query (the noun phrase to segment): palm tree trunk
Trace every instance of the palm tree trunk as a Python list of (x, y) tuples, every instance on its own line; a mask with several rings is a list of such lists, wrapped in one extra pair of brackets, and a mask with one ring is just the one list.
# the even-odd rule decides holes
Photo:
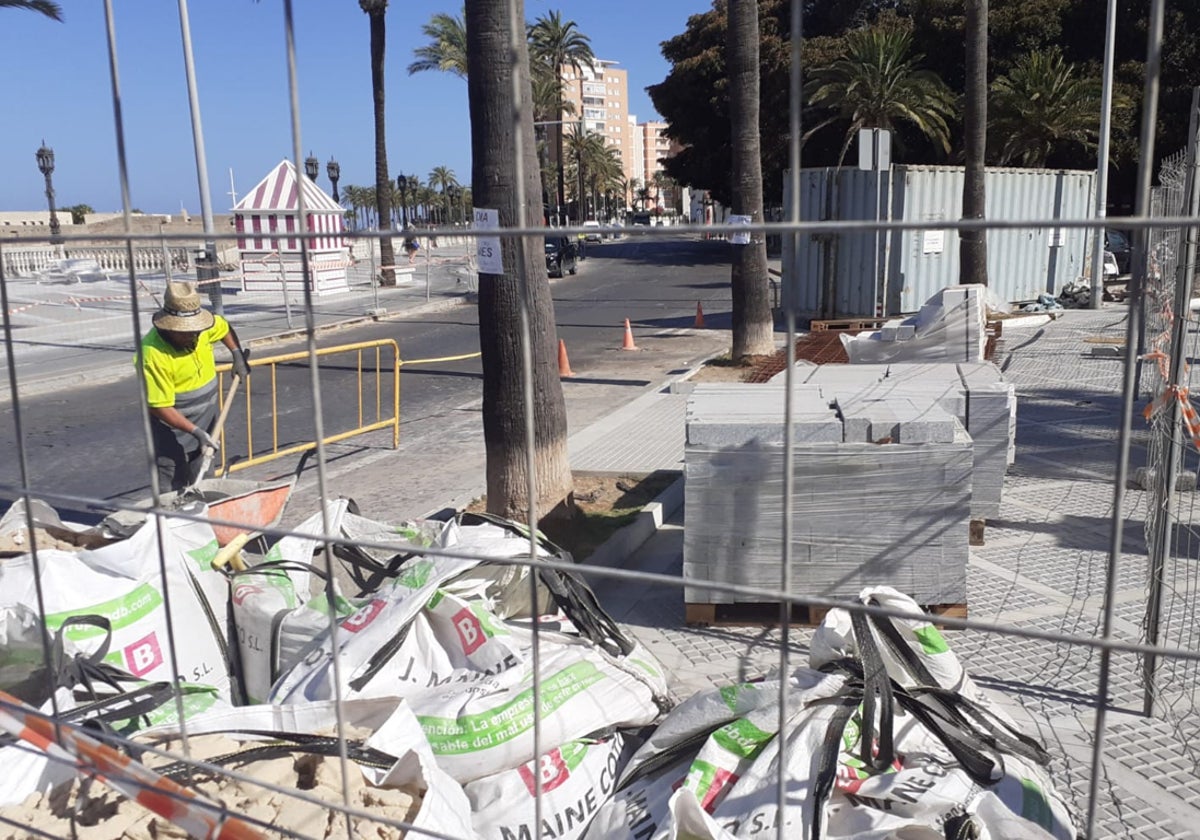
[[(734, 213), (750, 217), (755, 223), (764, 220), (759, 115), (760, 100), (758, 0), (729, 0), (727, 59), (730, 88), (730, 111), (732, 131), (732, 208)], [(769, 283), (765, 237), (756, 233), (748, 245), (733, 245), (731, 280), (732, 312), (732, 358), (738, 362), (748, 356), (768, 354), (774, 352), (773, 319), (770, 306)]]
[[(966, 83), (964, 113), (965, 153), (964, 157), (963, 220), (981, 220), (985, 218), (985, 166), (987, 110), (987, 52), (988, 0), (966, 0)], [(986, 231), (981, 230), (960, 230), (960, 283), (988, 284)]]
[[(391, 216), (389, 201), (390, 185), (386, 152), (384, 64), (386, 38), (385, 15), (382, 11), (369, 13), (371, 67), (374, 115), (376, 195), (376, 208), (381, 227)], [(395, 261), (391, 237), (384, 235), (380, 242), (381, 263), (384, 267), (382, 285), (394, 286), (396, 282), (394, 269)]]
[[(510, 238), (501, 239), (505, 274), (480, 276), (478, 305), (483, 388), (482, 415), (486, 453), (487, 507), (490, 513), (522, 519), (528, 506), (527, 465), (523, 387), (531, 387), (535, 396), (533, 417), (538, 518), (559, 507), (571, 509), (573, 484), (567, 453), (567, 416), (557, 365), (557, 341), (553, 306), (540, 237)], [(466, 5), (468, 51), (468, 88), (472, 149), (472, 198), (475, 207), (498, 208), (500, 225), (534, 227), (540, 225), (540, 173), (537, 165), (532, 119), (527, 109), (522, 110), (519, 129), (522, 133), (524, 182), (515, 184), (512, 65), (510, 61), (508, 3), (516, 3), (518, 20), (524, 20), (523, 0), (474, 0)], [(529, 306), (533, 383), (523, 383), (521, 340), (521, 280), (525, 280)], [(524, 38), (520, 38), (521, 54), (518, 69), (524, 101), (531, 101), (528, 58)]]

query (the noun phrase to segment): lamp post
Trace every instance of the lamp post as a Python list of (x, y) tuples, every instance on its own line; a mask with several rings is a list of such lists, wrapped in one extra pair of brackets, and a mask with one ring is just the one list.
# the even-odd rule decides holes
[(42, 146), (37, 150), (36, 157), (39, 169), (44, 176), (46, 184), (45, 193), (48, 201), (50, 216), (50, 231), (52, 238), (58, 237), (62, 231), (56, 214), (54, 190), (52, 184), (52, 175), (54, 168), (54, 151), (45, 145), (43, 140)]
[(407, 198), (409, 182), (407, 176), (401, 175), (397, 177), (397, 188), (401, 195), (402, 224), (402, 228), (408, 229), (408, 213)]
[(305, 160), (304, 164), (307, 177), (311, 180), (315, 182), (319, 173), (319, 162), (311, 153)]
[(340, 166), (332, 157), (327, 165), (327, 174), (332, 184), (332, 195), (334, 202), (340, 204), (338, 192), (338, 182), (340, 178)]

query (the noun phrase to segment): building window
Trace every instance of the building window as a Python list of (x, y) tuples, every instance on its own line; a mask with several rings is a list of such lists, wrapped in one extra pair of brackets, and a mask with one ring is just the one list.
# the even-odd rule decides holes
[(603, 84), (590, 83), (586, 82), (583, 85), (583, 90), (584, 94), (592, 94), (605, 95), (605, 88)]

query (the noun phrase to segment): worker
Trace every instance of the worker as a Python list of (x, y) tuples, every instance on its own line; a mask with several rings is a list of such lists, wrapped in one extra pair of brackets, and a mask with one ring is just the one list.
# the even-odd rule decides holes
[(249, 375), (248, 362), (236, 334), (227, 321), (203, 308), (199, 292), (193, 284), (168, 281), (161, 308), (153, 317), (154, 326), (141, 341), (141, 361), (144, 374), (160, 488), (178, 491), (195, 483), (205, 448), (217, 446), (211, 436), (217, 415), (217, 383), (213, 345), (219, 341), (231, 352), (234, 375), (244, 379)]

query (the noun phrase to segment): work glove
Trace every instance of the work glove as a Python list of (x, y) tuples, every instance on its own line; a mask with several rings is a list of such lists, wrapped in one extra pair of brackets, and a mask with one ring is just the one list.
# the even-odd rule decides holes
[(216, 443), (207, 431), (196, 425), (189, 433), (195, 437), (200, 444), (201, 452), (206, 448), (218, 449)]
[(249, 350), (238, 350), (232, 354), (232, 367), (234, 375), (243, 380), (247, 379), (250, 373), (248, 362)]

